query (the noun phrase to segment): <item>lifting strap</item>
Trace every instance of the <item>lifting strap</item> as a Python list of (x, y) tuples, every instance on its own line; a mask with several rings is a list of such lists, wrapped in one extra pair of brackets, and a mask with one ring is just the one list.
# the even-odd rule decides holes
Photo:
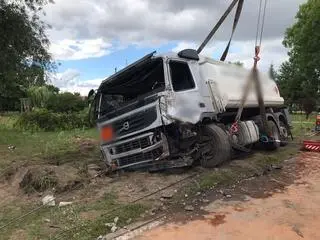
[(226, 58), (231, 44), (232, 39), (238, 23), (240, 18), (243, 6), (244, 0), (239, 0), (235, 16), (233, 24), (232, 31), (229, 41), (226, 48), (223, 53), (220, 59), (220, 61), (225, 61)]
[[(239, 0), (234, 0), (233, 1), (225, 12), (213, 28), (203, 42), (197, 50), (197, 53), (200, 54), (203, 49), (207, 44), (219, 28), (226, 18), (230, 13), (235, 6)], [(240, 12), (239, 15), (240, 17), (241, 10), (240, 8)], [(243, 0), (240, 0), (242, 2), (243, 4)], [(238, 4), (238, 8), (239, 10), (239, 6)], [(239, 20), (235, 21), (238, 22), (238, 21)], [(242, 9), (242, 6), (241, 7)], [(238, 13), (238, 10), (237, 11)], [(236, 15), (237, 17), (237, 14)]]

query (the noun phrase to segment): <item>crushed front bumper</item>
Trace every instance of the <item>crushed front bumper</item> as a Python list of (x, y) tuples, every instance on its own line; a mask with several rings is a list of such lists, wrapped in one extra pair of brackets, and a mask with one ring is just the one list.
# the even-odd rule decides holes
[(123, 140), (114, 143), (102, 145), (101, 148), (102, 154), (108, 166), (110, 166), (112, 170), (114, 170), (132, 167), (140, 167), (144, 165), (148, 165), (168, 157), (169, 153), (168, 143), (166, 138), (164, 134), (152, 132), (148, 132), (143, 134)]

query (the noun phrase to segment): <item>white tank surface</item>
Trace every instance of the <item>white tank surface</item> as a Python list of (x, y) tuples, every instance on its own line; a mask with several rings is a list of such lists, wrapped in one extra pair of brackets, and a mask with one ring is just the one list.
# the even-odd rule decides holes
[[(213, 59), (201, 56), (199, 62), (200, 79), (206, 83), (198, 83), (198, 86), (204, 87), (204, 84), (210, 82), (211, 84), (211, 88), (218, 92), (223, 102), (225, 108), (236, 108), (240, 106), (240, 103), (243, 96), (244, 89), (250, 75), (251, 71), (243, 67), (214, 60)], [(260, 79), (265, 105), (266, 106), (280, 106), (284, 104), (284, 99), (280, 95), (278, 88), (274, 80), (271, 79), (267, 74), (260, 72)], [(255, 92), (254, 85), (252, 84), (244, 107), (254, 107), (259, 106)]]

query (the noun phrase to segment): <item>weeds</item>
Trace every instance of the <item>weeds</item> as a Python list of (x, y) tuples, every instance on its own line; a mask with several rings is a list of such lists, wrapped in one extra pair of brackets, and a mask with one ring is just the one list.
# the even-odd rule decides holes
[(20, 187), (27, 193), (37, 192), (41, 192), (45, 191), (54, 187), (58, 184), (58, 180), (56, 175), (55, 175), (53, 171), (45, 170), (42, 172), (34, 174), (33, 172), (29, 170), (24, 177), (20, 184)]
[[(116, 195), (108, 192), (103, 198), (93, 202), (87, 202), (83, 201), (64, 208), (52, 207), (46, 207), (34, 214), (28, 216), (19, 223), (15, 223), (2, 231), (0, 236), (4, 239), (8, 239), (19, 229), (26, 233), (25, 239), (44, 239), (48, 238), (55, 239), (93, 239), (102, 234), (107, 234), (110, 230), (105, 224), (113, 221), (114, 217), (119, 217), (118, 227), (122, 227), (127, 224), (127, 220), (137, 218), (149, 208), (143, 204), (126, 204), (119, 202)], [(0, 124), (0, 153), (2, 157), (0, 168), (8, 170), (5, 177), (9, 178), (14, 174), (16, 167), (8, 167), (14, 162), (17, 167), (25, 163), (41, 165), (42, 163), (60, 165), (66, 163), (76, 165), (79, 170), (78, 174), (82, 179), (88, 177), (88, 170), (86, 165), (95, 161), (99, 161), (98, 143), (93, 141), (98, 139), (96, 130), (79, 130), (52, 132), (21, 132), (12, 128), (14, 120), (6, 120), (0, 116), (0, 123), (6, 122), (5, 126)], [(244, 160), (236, 160), (216, 170), (207, 170), (197, 180), (197, 184), (188, 185), (186, 192), (205, 191), (213, 187), (233, 184), (238, 180), (255, 174), (259, 174), (271, 165), (280, 163), (299, 150), (296, 145), (292, 146), (288, 146), (272, 153), (263, 152), (257, 153)], [(30, 177), (24, 186), (26, 192), (43, 191), (56, 186), (57, 180), (53, 173), (48, 172)], [(0, 226), (8, 222), (11, 218), (16, 217), (36, 206), (24, 205), (20, 202), (13, 202), (0, 208)], [(312, 118), (303, 128), (305, 132), (315, 124)], [(301, 131), (301, 123), (295, 123), (294, 134)], [(93, 213), (94, 217), (90, 218), (82, 217), (85, 213), (89, 214)], [(12, 151), (7, 148), (13, 144), (16, 148)], [(107, 212), (114, 208), (118, 208), (113, 212)], [(82, 145), (85, 141), (88, 144)], [(242, 163), (237, 165), (237, 161)]]

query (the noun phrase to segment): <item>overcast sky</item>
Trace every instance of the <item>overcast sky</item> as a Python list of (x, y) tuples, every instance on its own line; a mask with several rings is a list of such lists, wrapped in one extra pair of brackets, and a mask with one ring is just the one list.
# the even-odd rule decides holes
[[(231, 0), (76, 0), (55, 0), (55, 4), (50, 4), (45, 9), (46, 15), (43, 19), (53, 27), (47, 31), (52, 44), (50, 50), (57, 61), (61, 63), (57, 74), (52, 77), (52, 82), (63, 90), (78, 91), (85, 96), (91, 88), (97, 87), (101, 80), (113, 73), (115, 68), (119, 69), (148, 53), (154, 50), (162, 52), (177, 51), (186, 48), (197, 48), (231, 2)], [(305, 0), (268, 0), (265, 28), (263, 37), (260, 67), (265, 72), (272, 62), (277, 68), (287, 57), (287, 51), (282, 45), (285, 29), (294, 23), (294, 18), (300, 4), (306, 2)], [(249, 68), (252, 64), (252, 60), (259, 4), (259, 0), (245, 0), (242, 14), (227, 61), (241, 61)], [(219, 58), (230, 35), (234, 12), (233, 12), (204, 51), (205, 54), (215, 58)]]

